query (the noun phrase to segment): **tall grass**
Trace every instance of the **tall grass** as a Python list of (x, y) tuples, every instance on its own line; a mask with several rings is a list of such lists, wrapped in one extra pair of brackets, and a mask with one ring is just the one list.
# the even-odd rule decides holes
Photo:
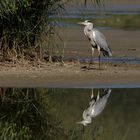
[(19, 56), (19, 57), (24, 54), (26, 49), (39, 52), (42, 47), (42, 43), (43, 35), (47, 41), (50, 36), (54, 34), (55, 25), (54, 22), (55, 24), (54, 18), (52, 21), (52, 17), (60, 12), (63, 6), (61, 0), (10, 0), (4, 0), (0, 1), (0, 48), (4, 58), (8, 56), (12, 53), (15, 57)]

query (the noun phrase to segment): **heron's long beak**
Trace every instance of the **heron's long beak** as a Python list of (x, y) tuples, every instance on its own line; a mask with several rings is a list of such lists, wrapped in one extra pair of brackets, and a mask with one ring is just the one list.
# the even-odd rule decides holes
[(75, 122), (78, 124), (83, 124), (82, 120), (81, 122)]
[(76, 122), (77, 124), (81, 124), (85, 126), (87, 126), (87, 124), (82, 121), (80, 122)]
[(84, 25), (84, 22), (79, 22), (76, 24)]

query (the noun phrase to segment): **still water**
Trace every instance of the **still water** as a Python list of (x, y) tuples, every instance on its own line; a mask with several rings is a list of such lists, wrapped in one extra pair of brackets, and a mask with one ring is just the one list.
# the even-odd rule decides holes
[[(140, 96), (140, 89), (75, 89), (57, 89), (35, 88), (1, 88), (0, 91), (0, 139), (10, 140), (14, 139), (23, 139), (27, 140), (33, 139), (42, 140), (46, 139), (55, 140), (133, 140), (140, 140), (140, 101), (139, 103)], [(86, 121), (88, 122), (86, 126), (82, 125), (81, 121)], [(90, 118), (90, 120), (86, 118)]]
[[(58, 18), (58, 25), (63, 27), (67, 26), (65, 27), (79, 26), (75, 24), (79, 21), (89, 19), (93, 19), (94, 23), (97, 20), (107, 19), (107, 18), (111, 20), (111, 17), (118, 16), (123, 15), (124, 17), (126, 16), (130, 16), (131, 14), (132, 18), (134, 15), (139, 15), (140, 13), (140, 5), (138, 4), (127, 4), (123, 5), (119, 4), (116, 5), (112, 4), (106, 4), (102, 7), (95, 6), (94, 4), (88, 4), (86, 7), (82, 4), (77, 5), (73, 4), (74, 5), (69, 5), (62, 14), (58, 15), (52, 18)], [(112, 29), (109, 27), (102, 27), (102, 29)], [(100, 27), (98, 28), (101, 28), (101, 24)]]

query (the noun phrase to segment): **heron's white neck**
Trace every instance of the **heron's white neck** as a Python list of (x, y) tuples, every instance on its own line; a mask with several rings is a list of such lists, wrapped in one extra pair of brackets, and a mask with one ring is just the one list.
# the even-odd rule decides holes
[(93, 29), (93, 24), (91, 23), (88, 24), (84, 27), (89, 30), (89, 31)]
[(76, 122), (79, 124), (81, 124), (85, 126), (91, 123), (91, 120), (84, 120), (80, 122)]
[(76, 122), (79, 124), (81, 124), (85, 126), (88, 124), (90, 124), (92, 121), (91, 117), (88, 117), (87, 119), (80, 122)]
[(93, 29), (93, 25), (94, 24), (90, 23), (86, 25), (85, 24), (84, 33), (86, 36), (87, 36), (89, 32), (91, 32)]

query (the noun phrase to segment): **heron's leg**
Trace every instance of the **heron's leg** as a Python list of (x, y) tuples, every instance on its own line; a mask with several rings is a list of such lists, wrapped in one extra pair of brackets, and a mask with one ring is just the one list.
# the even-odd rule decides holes
[(90, 65), (93, 64), (93, 60), (94, 52), (94, 48), (92, 47), (91, 59), (89, 64), (88, 68), (90, 68)]
[(101, 93), (98, 91), (97, 100), (99, 100), (100, 96), (99, 94)]
[(93, 63), (94, 52), (94, 48), (92, 46), (92, 54), (91, 63)]
[(93, 90), (92, 88), (91, 99), (94, 97)]
[(101, 52), (100, 51), (100, 47), (98, 45), (98, 49), (99, 57), (99, 70), (100, 68), (100, 58), (101, 60), (100, 56)]
[(109, 58), (107, 56), (107, 64), (105, 66), (105, 70), (109, 65)]

